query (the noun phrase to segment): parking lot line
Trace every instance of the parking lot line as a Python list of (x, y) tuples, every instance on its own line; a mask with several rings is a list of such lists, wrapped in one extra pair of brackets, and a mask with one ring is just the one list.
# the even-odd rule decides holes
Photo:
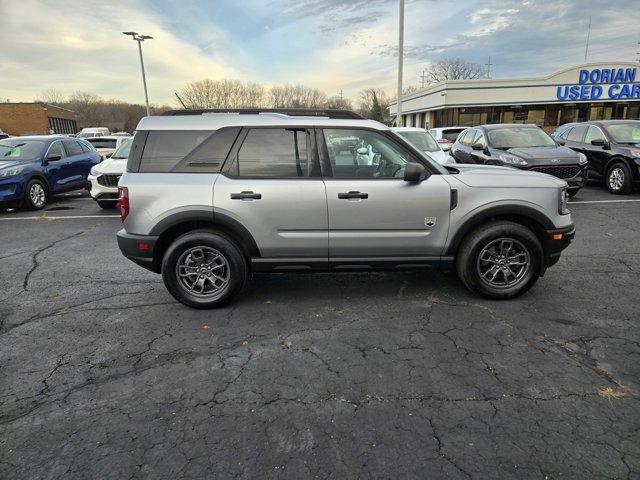
[(640, 202), (640, 199), (622, 199), (618, 200), (603, 200), (581, 201), (570, 201), (569, 204), (584, 204), (605, 203), (623, 203)]
[(77, 219), (100, 218), (120, 218), (120, 215), (83, 215), (53, 216), (49, 216), (43, 215), (41, 216), (19, 217), (8, 217), (0, 218), (0, 221), (15, 220), (50, 220), (73, 219)]

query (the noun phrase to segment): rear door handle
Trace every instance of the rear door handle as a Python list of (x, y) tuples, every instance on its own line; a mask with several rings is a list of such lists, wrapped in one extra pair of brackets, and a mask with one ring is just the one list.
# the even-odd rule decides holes
[(239, 193), (231, 193), (230, 198), (233, 199), (253, 199), (257, 200), (262, 198), (261, 194), (259, 193), (255, 193), (251, 191), (243, 191)]
[(368, 197), (368, 193), (362, 193), (358, 191), (348, 191), (350, 192), (342, 193), (338, 193), (338, 198), (341, 199), (367, 199)]

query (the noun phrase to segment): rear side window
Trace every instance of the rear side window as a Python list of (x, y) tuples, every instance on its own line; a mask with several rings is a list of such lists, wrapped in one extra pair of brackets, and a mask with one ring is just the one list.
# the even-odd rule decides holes
[(238, 169), (238, 176), (243, 177), (292, 178), (309, 176), (309, 164), (307, 152), (307, 132), (303, 129), (288, 129), (267, 128), (263, 129), (250, 129), (237, 155)]
[(116, 147), (117, 141), (116, 139), (94, 138), (93, 138), (86, 140), (96, 148), (111, 148), (115, 149)]
[(582, 142), (586, 131), (587, 126), (576, 126), (571, 129), (566, 138), (570, 141), (577, 142)]
[(79, 145), (77, 141), (73, 140), (64, 140), (63, 143), (66, 150), (69, 156), (79, 155), (80, 154), (84, 153), (82, 147)]
[(197, 131), (149, 131), (140, 162), (139, 172), (152, 173), (165, 173), (171, 171), (189, 154), (212, 135), (212, 131)]
[(171, 171), (177, 173), (214, 173), (219, 172), (240, 131), (240, 127), (231, 127), (227, 128), (223, 128), (215, 132), (182, 159)]

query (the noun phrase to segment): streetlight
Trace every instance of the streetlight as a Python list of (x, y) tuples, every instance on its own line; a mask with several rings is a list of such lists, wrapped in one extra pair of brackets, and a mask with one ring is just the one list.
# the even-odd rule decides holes
[(403, 126), (402, 111), (402, 105), (403, 61), (404, 24), (404, 0), (399, 0), (399, 31), (398, 54), (397, 90), (397, 107), (396, 126), (401, 127)]
[(141, 66), (143, 82), (145, 96), (147, 116), (150, 116), (150, 111), (148, 97), (147, 89), (145, 72), (141, 44), (143, 41), (152, 39), (154, 37), (147, 35), (142, 35), (135, 32), (121, 32), (124, 34), (131, 37), (138, 42), (138, 46)]

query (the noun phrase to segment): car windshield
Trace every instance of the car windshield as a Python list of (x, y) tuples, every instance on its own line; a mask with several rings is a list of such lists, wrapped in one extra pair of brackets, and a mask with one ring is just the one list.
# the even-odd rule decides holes
[(0, 141), (0, 161), (30, 161), (39, 157), (43, 152), (46, 146), (45, 142), (33, 140), (5, 139)]
[(545, 132), (538, 128), (505, 127), (501, 128), (491, 129), (487, 132), (490, 145), (495, 148), (500, 149), (535, 147), (545, 147), (556, 146), (555, 141)]
[(131, 139), (126, 139), (114, 153), (111, 158), (114, 159), (128, 159), (129, 154), (133, 140)]
[(406, 139), (416, 147), (422, 151), (429, 152), (435, 152), (440, 150), (439, 146), (430, 134), (425, 131), (398, 131), (399, 134)]
[(640, 122), (613, 124), (605, 126), (609, 133), (617, 143), (623, 143), (636, 144), (640, 143)]

